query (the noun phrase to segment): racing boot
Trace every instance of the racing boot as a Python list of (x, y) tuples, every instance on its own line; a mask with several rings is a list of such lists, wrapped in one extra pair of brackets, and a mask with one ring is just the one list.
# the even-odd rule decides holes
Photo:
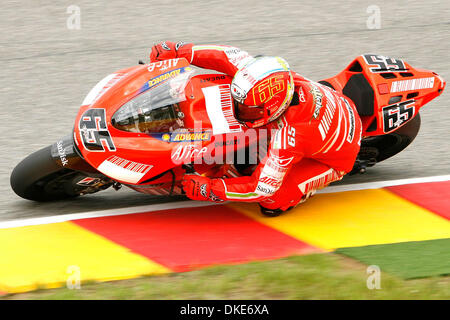
[(259, 204), (261, 213), (266, 216), (269, 217), (276, 217), (287, 211), (291, 210), (294, 206), (289, 207), (287, 210), (277, 209), (269, 209), (264, 207)]

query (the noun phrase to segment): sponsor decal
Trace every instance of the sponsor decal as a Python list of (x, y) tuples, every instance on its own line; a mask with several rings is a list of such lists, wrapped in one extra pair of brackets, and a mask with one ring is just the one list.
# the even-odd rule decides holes
[(95, 185), (101, 181), (101, 179), (99, 178), (87, 177), (81, 180), (76, 183), (77, 185), (86, 186), (91, 186)]
[(341, 97), (341, 100), (343, 100), (347, 109), (349, 116), (349, 129), (348, 134), (346, 140), (350, 143), (353, 141), (355, 129), (355, 119), (354, 112), (346, 98)]
[(224, 75), (215, 75), (217, 76), (207, 77), (209, 78), (204, 78), (200, 80), (201, 83), (208, 82), (213, 82), (223, 80), (227, 77)]
[(312, 89), (309, 92), (312, 94), (314, 102), (314, 111), (313, 116), (316, 120), (317, 119), (320, 113), (320, 111), (322, 107), (323, 94), (318, 87), (313, 84), (310, 85), (312, 85)]
[(207, 147), (202, 147), (198, 145), (192, 144), (182, 144), (172, 150), (171, 158), (176, 164), (176, 162), (185, 161), (189, 161), (195, 156), (199, 157), (206, 153), (207, 151)]
[(105, 152), (105, 147), (110, 151), (116, 151), (116, 148), (107, 127), (106, 118), (106, 113), (105, 109), (101, 108), (93, 108), (85, 111), (81, 117), (78, 125), (83, 146), (86, 150), (96, 152)]
[(266, 163), (261, 173), (261, 175), (258, 181), (257, 187), (255, 191), (257, 194), (266, 196), (274, 194), (281, 186), (285, 175), (287, 171), (285, 168), (281, 168), (277, 166), (277, 168), (275, 169), (271, 166)]
[(162, 140), (169, 142), (171, 139), (171, 134), (165, 133), (167, 134), (163, 134), (161, 137)]
[(111, 156), (100, 164), (100, 165), (97, 169), (101, 172), (115, 179), (126, 182), (131, 183), (137, 183), (150, 171), (153, 166), (152, 165), (144, 164), (125, 159), (117, 156)]
[(157, 69), (161, 71), (165, 70), (169, 68), (176, 67), (180, 59), (178, 58), (174, 58), (176, 59), (171, 59), (160, 61), (155, 62), (148, 64), (147, 70), (150, 72), (155, 71), (153, 70)]
[(222, 202), (225, 201), (219, 198), (219, 197), (214, 194), (212, 190), (210, 190), (210, 193), (209, 198), (211, 201), (218, 202)]
[(391, 85), (391, 93), (398, 92), (408, 91), (412, 90), (427, 89), (433, 88), (435, 78), (433, 77), (427, 77), (429, 78), (424, 78), (412, 79), (397, 81), (393, 81)]
[(175, 48), (177, 50), (184, 46), (186, 43), (182, 41), (180, 41), (176, 43)]
[(200, 186), (200, 194), (205, 198), (209, 197), (208, 196), (207, 191), (207, 184), (204, 184)]
[(240, 143), (240, 139), (234, 139), (234, 138), (231, 140), (226, 140), (215, 142), (215, 147), (221, 147), (235, 145), (239, 145)]
[(268, 176), (264, 176), (259, 179), (259, 182), (261, 182), (269, 186), (277, 188), (278, 187), (281, 185), (281, 181), (277, 179)]
[(323, 115), (318, 128), (322, 138), (324, 141), (330, 129), (334, 115), (336, 111), (337, 107), (336, 101), (334, 96), (330, 91), (326, 90), (327, 91), (324, 91), (327, 98), (327, 101), (324, 114)]
[(231, 47), (227, 49), (226, 48), (225, 52), (227, 56), (227, 57), (234, 56), (242, 52), (241, 49), (235, 47)]
[(258, 184), (256, 190), (256, 192), (257, 194), (266, 196), (273, 195), (276, 191), (276, 190), (272, 188), (266, 187), (263, 185), (259, 183)]
[(299, 101), (303, 103), (307, 102), (306, 101), (305, 95), (302, 87), (300, 87), (299, 90), (298, 94), (299, 96)]
[(174, 78), (183, 73), (192, 70), (192, 68), (188, 67), (183, 67), (170, 71), (169, 71), (149, 80), (140, 90), (140, 92), (142, 92), (152, 88), (170, 79)]
[(175, 131), (177, 132), (167, 133), (150, 133), (149, 135), (154, 138), (167, 142), (184, 142), (205, 141), (209, 141), (211, 138), (211, 132), (207, 131), (201, 132)]
[(66, 157), (66, 153), (64, 148), (63, 146), (63, 142), (62, 140), (57, 142), (57, 146), (58, 154), (60, 158), (62, 165), (65, 166), (68, 164), (68, 161)]
[(265, 196), (274, 194), (281, 186), (284, 177), (287, 172), (289, 164), (293, 161), (293, 157), (281, 157), (271, 154), (267, 160), (262, 170), (258, 183), (257, 187), (255, 192), (260, 195), (264, 195)]
[(210, 140), (211, 136), (210, 132), (205, 132), (191, 133), (188, 132), (184, 133), (174, 133), (170, 135), (168, 134), (164, 134), (161, 138), (165, 141), (172, 142), (176, 142), (197, 141), (206, 141)]
[(165, 50), (170, 51), (171, 50), (169, 46), (168, 46), (166, 42), (162, 42), (161, 45), (161, 47)]
[(251, 59), (250, 55), (246, 52), (234, 47), (232, 47), (225, 49), (225, 53), (230, 63), (239, 68), (249, 59)]

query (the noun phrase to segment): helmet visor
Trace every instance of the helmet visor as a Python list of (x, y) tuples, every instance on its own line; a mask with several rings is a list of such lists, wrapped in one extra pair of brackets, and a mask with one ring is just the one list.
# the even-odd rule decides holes
[(253, 122), (264, 118), (264, 104), (257, 106), (248, 106), (241, 103), (235, 100), (234, 99), (234, 103), (235, 115), (236, 119), (243, 122)]

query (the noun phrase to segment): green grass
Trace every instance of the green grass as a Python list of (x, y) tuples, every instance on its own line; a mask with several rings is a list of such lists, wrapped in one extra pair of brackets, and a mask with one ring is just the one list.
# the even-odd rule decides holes
[(7, 296), (3, 299), (450, 299), (450, 277), (442, 277), (406, 281), (382, 272), (381, 277), (381, 289), (369, 290), (366, 286), (367, 277), (366, 270), (367, 266), (342, 256), (334, 254), (313, 254), (304, 256), (296, 256), (272, 261), (256, 262), (238, 265), (216, 266), (190, 272), (105, 283), (94, 283), (90, 282), (82, 285), (80, 290), (71, 290), (64, 288), (38, 291)]
[(359, 247), (338, 249), (336, 252), (358, 260), (368, 265), (378, 265), (380, 269), (405, 279), (410, 279), (444, 275), (450, 275), (450, 239), (440, 239), (436, 240), (413, 242), (406, 242), (400, 243)]

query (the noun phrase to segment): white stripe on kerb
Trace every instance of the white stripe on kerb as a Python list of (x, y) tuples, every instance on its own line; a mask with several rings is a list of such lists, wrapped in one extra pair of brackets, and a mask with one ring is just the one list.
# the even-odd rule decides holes
[[(217, 203), (197, 201), (182, 201), (175, 202), (132, 207), (117, 209), (70, 214), (36, 218), (23, 219), (0, 222), (0, 229), (10, 228), (57, 223), (75, 220), (100, 217), (124, 215), (173, 209), (178, 209), (196, 207), (210, 206), (223, 204), (228, 202)], [(332, 186), (318, 191), (317, 194), (335, 193), (371, 189), (377, 189), (391, 186), (431, 182), (450, 181), (450, 175), (444, 175), (440, 176), (433, 176), (427, 177), (385, 181), (372, 182), (368, 183), (344, 185), (340, 186)]]
[(34, 218), (14, 220), (10, 221), (0, 222), (0, 229), (20, 227), (56, 223), (82, 219), (102, 217), (124, 215), (140, 213), (174, 209), (210, 206), (218, 205), (216, 203), (197, 201), (181, 201), (175, 202), (140, 206), (106, 210), (80, 213), (68, 214), (53, 216)]
[(401, 185), (413, 184), (420, 183), (435, 182), (450, 181), (450, 175), (444, 175), (440, 176), (434, 176), (419, 178), (403, 179), (397, 180), (381, 181), (365, 183), (357, 184), (350, 184), (338, 186), (330, 186), (319, 191), (316, 193), (332, 193), (352, 191), (372, 189), (378, 189), (386, 187)]

